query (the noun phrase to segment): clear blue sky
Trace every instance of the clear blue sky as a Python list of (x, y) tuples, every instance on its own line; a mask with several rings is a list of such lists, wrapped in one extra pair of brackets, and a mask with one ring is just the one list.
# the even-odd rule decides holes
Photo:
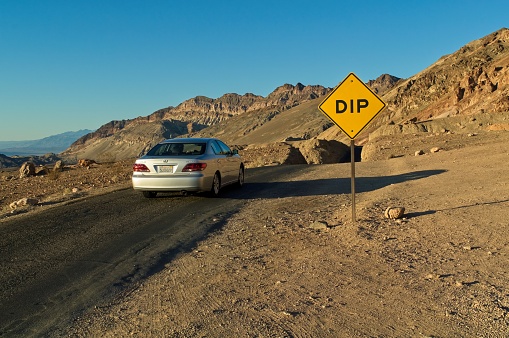
[(424, 1), (308, 1), (292, 0), (220, 1), (184, 0), (180, 1), (144, 0), (0, 0), (0, 140), (31, 140), (78, 129), (95, 129), (110, 121), (146, 116), (161, 108), (172, 106), (199, 95), (216, 98), (228, 93), (267, 95), (277, 87), (286, 83), (334, 87), (351, 71), (365, 82), (385, 73), (404, 78), (412, 76), (438, 60), (443, 55), (451, 53), (468, 43), (509, 25), (509, 1), (430, 0)]

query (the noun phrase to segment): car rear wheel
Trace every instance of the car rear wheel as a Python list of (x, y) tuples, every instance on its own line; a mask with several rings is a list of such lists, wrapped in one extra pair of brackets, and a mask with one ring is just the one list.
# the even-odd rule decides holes
[(156, 197), (157, 193), (158, 192), (148, 191), (144, 191), (142, 192), (144, 197), (148, 198), (152, 198)]
[(213, 180), (211, 190), (210, 192), (213, 197), (214, 195), (214, 197), (219, 195), (221, 184), (221, 180), (219, 174), (216, 172), (213, 178)]
[(238, 187), (242, 187), (244, 185), (244, 181), (245, 177), (244, 168), (240, 166), (239, 171), (237, 185)]

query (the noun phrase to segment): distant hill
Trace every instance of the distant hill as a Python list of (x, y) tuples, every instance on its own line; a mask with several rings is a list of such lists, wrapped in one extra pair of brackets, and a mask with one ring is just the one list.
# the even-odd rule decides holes
[(3, 154), (7, 156), (19, 156), (42, 155), (49, 153), (54, 153), (56, 154), (61, 152), (68, 148), (71, 144), (83, 136), (92, 132), (92, 130), (84, 129), (83, 130), (66, 132), (36, 140), (16, 141), (0, 141), (0, 154)]

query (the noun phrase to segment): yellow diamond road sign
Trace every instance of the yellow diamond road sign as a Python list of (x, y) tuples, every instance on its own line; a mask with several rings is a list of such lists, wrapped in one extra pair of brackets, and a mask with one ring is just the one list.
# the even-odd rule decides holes
[(319, 106), (319, 109), (326, 115), (344, 132), (353, 140), (372, 120), (386, 105), (378, 96), (353, 73), (350, 73), (325, 99)]

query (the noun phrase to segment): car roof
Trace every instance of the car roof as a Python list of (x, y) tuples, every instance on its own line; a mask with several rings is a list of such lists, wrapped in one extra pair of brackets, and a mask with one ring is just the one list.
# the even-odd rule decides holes
[(204, 143), (213, 140), (218, 140), (215, 138), (176, 138), (172, 139), (166, 139), (160, 142), (161, 143)]

